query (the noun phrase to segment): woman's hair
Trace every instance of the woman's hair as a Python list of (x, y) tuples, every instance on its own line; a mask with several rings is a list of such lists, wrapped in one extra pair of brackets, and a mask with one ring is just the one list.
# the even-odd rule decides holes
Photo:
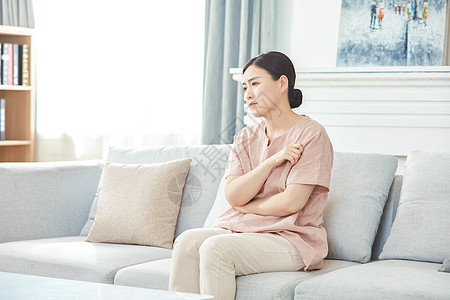
[(246, 69), (252, 65), (255, 65), (259, 67), (264, 69), (271, 74), (273, 80), (278, 80), (284, 74), (288, 79), (288, 95), (289, 103), (291, 108), (295, 108), (299, 107), (302, 103), (302, 92), (298, 89), (294, 88), (296, 77), (295, 69), (289, 57), (284, 54), (280, 52), (274, 51), (264, 53), (249, 60), (246, 64), (243, 69), (243, 73), (245, 73)]

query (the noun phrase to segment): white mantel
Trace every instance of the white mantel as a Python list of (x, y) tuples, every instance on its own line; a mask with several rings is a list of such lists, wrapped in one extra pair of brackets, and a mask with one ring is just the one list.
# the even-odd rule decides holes
[[(297, 73), (296, 87), (301, 89), (304, 95), (302, 106), (295, 112), (306, 114), (324, 125), (337, 151), (390, 153), (400, 157), (405, 156), (412, 150), (427, 150), (450, 151), (450, 67), (443, 67), (355, 68), (306, 69)], [(234, 68), (229, 70), (234, 80), (240, 82), (242, 77), (242, 69)]]

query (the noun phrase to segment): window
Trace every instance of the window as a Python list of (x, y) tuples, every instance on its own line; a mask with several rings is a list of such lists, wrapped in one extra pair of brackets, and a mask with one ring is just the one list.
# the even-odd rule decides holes
[[(185, 1), (181, 0), (161, 1), (129, 0), (125, 1), (109, 0), (45, 0), (34, 2), (36, 26), (37, 86), (37, 102), (38, 160), (80, 159), (100, 157), (110, 145), (141, 145), (185, 143), (200, 143), (201, 126), (204, 42), (204, 1)], [(74, 143), (74, 154), (68, 158), (67, 146), (63, 143)], [(59, 147), (61, 153), (48, 154)]]

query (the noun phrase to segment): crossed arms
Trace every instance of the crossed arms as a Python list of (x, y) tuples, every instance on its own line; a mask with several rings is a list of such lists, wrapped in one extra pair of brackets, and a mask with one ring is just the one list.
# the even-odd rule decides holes
[(267, 159), (257, 167), (251, 171), (243, 175), (235, 176), (228, 176), (225, 186), (225, 195), (227, 200), (234, 209), (244, 213), (251, 213), (269, 216), (286, 216), (300, 211), (306, 204), (315, 186), (316, 185), (294, 184), (289, 184), (284, 191), (269, 197), (252, 200), (258, 193), (274, 168), (286, 161), (290, 161), (292, 165), (296, 164), (300, 158), (303, 148), (302, 144), (292, 144), (287, 146), (279, 152)]

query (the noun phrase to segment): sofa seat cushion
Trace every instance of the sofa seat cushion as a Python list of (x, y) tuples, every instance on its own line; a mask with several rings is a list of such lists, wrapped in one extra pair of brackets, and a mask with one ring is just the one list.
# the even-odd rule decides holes
[(393, 260), (388, 260), (384, 261), (376, 261), (356, 266), (340, 269), (303, 282), (298, 285), (295, 291), (295, 299), (375, 299), (450, 299), (450, 279), (448, 274), (436, 271), (441, 264), (411, 261)]
[(68, 237), (11, 242), (0, 244), (0, 271), (61, 278), (106, 283), (113, 283), (114, 277), (118, 270), (136, 264), (164, 258), (171, 257), (171, 250), (155, 247), (133, 245), (94, 243), (85, 242), (85, 236), (76, 236), (74, 237)]
[[(339, 269), (351, 266), (357, 265), (357, 263), (337, 260), (331, 260), (325, 259), (324, 266), (321, 270), (317, 270), (306, 272), (301, 271), (295, 272), (276, 272), (264, 273), (242, 276), (237, 277), (237, 290), (236, 299), (293, 299), (294, 295), (294, 289), (299, 282)], [(114, 281), (114, 284), (156, 289), (168, 290), (171, 259), (163, 259), (124, 268), (118, 271)]]
[(114, 284), (119, 285), (138, 287), (145, 288), (164, 290), (169, 290), (169, 279), (171, 263), (171, 258), (166, 258), (152, 261), (127, 267), (122, 269), (118, 271), (114, 279)]

